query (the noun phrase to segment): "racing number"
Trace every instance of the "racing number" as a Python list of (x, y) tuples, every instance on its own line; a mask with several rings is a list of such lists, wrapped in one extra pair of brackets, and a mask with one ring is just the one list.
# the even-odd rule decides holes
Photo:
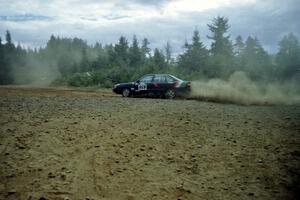
[(147, 84), (142, 82), (142, 84), (141, 82), (138, 86), (138, 90), (147, 90)]

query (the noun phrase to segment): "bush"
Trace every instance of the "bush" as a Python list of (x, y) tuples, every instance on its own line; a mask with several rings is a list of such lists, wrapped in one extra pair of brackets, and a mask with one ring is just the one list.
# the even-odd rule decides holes
[(92, 72), (78, 73), (71, 75), (67, 75), (55, 80), (51, 83), (51, 86), (66, 86), (79, 87), (98, 86), (107, 88), (112, 87), (114, 83), (112, 81), (108, 76), (104, 76), (104, 74), (99, 72), (100, 71), (95, 71), (97, 72)]

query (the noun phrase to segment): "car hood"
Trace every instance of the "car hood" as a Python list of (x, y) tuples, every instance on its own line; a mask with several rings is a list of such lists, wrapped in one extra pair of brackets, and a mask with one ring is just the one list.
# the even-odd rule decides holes
[(134, 82), (129, 82), (127, 83), (119, 83), (114, 86), (116, 87), (129, 86), (134, 85)]

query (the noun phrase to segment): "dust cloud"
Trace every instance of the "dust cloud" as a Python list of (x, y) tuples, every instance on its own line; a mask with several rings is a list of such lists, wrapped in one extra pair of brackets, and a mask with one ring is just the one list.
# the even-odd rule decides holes
[(25, 68), (19, 67), (15, 67), (13, 70), (14, 84), (22, 85), (26, 85), (38, 87), (48, 87), (53, 81), (61, 76), (60, 72), (58, 71), (57, 66), (53, 66), (42, 64), (44, 63), (38, 64), (40, 63), (35, 63)]
[(192, 81), (192, 90), (190, 98), (198, 100), (212, 101), (216, 102), (229, 103), (233, 103), (245, 105), (280, 105), (282, 104), (287, 105), (300, 104), (300, 94), (299, 87), (296, 83), (292, 82), (280, 83), (274, 83), (258, 82), (252, 81), (244, 72), (238, 71), (240, 72), (235, 72), (230, 76), (228, 80), (215, 79), (211, 79), (207, 81)]

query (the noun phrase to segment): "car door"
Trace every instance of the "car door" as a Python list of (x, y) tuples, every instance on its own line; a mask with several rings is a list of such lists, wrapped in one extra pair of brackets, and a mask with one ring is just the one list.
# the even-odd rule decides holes
[(152, 84), (154, 76), (155, 75), (146, 75), (144, 76), (135, 82), (135, 92), (142, 94), (151, 92)]
[(169, 89), (173, 89), (174, 88), (176, 84), (176, 80), (172, 77), (170, 75), (166, 75), (165, 77), (166, 83), (165, 88)]
[(156, 74), (153, 80), (153, 89), (152, 89), (155, 94), (156, 92), (156, 94), (164, 92), (166, 87), (166, 82), (165, 75), (161, 74), (157, 74), (157, 76)]

